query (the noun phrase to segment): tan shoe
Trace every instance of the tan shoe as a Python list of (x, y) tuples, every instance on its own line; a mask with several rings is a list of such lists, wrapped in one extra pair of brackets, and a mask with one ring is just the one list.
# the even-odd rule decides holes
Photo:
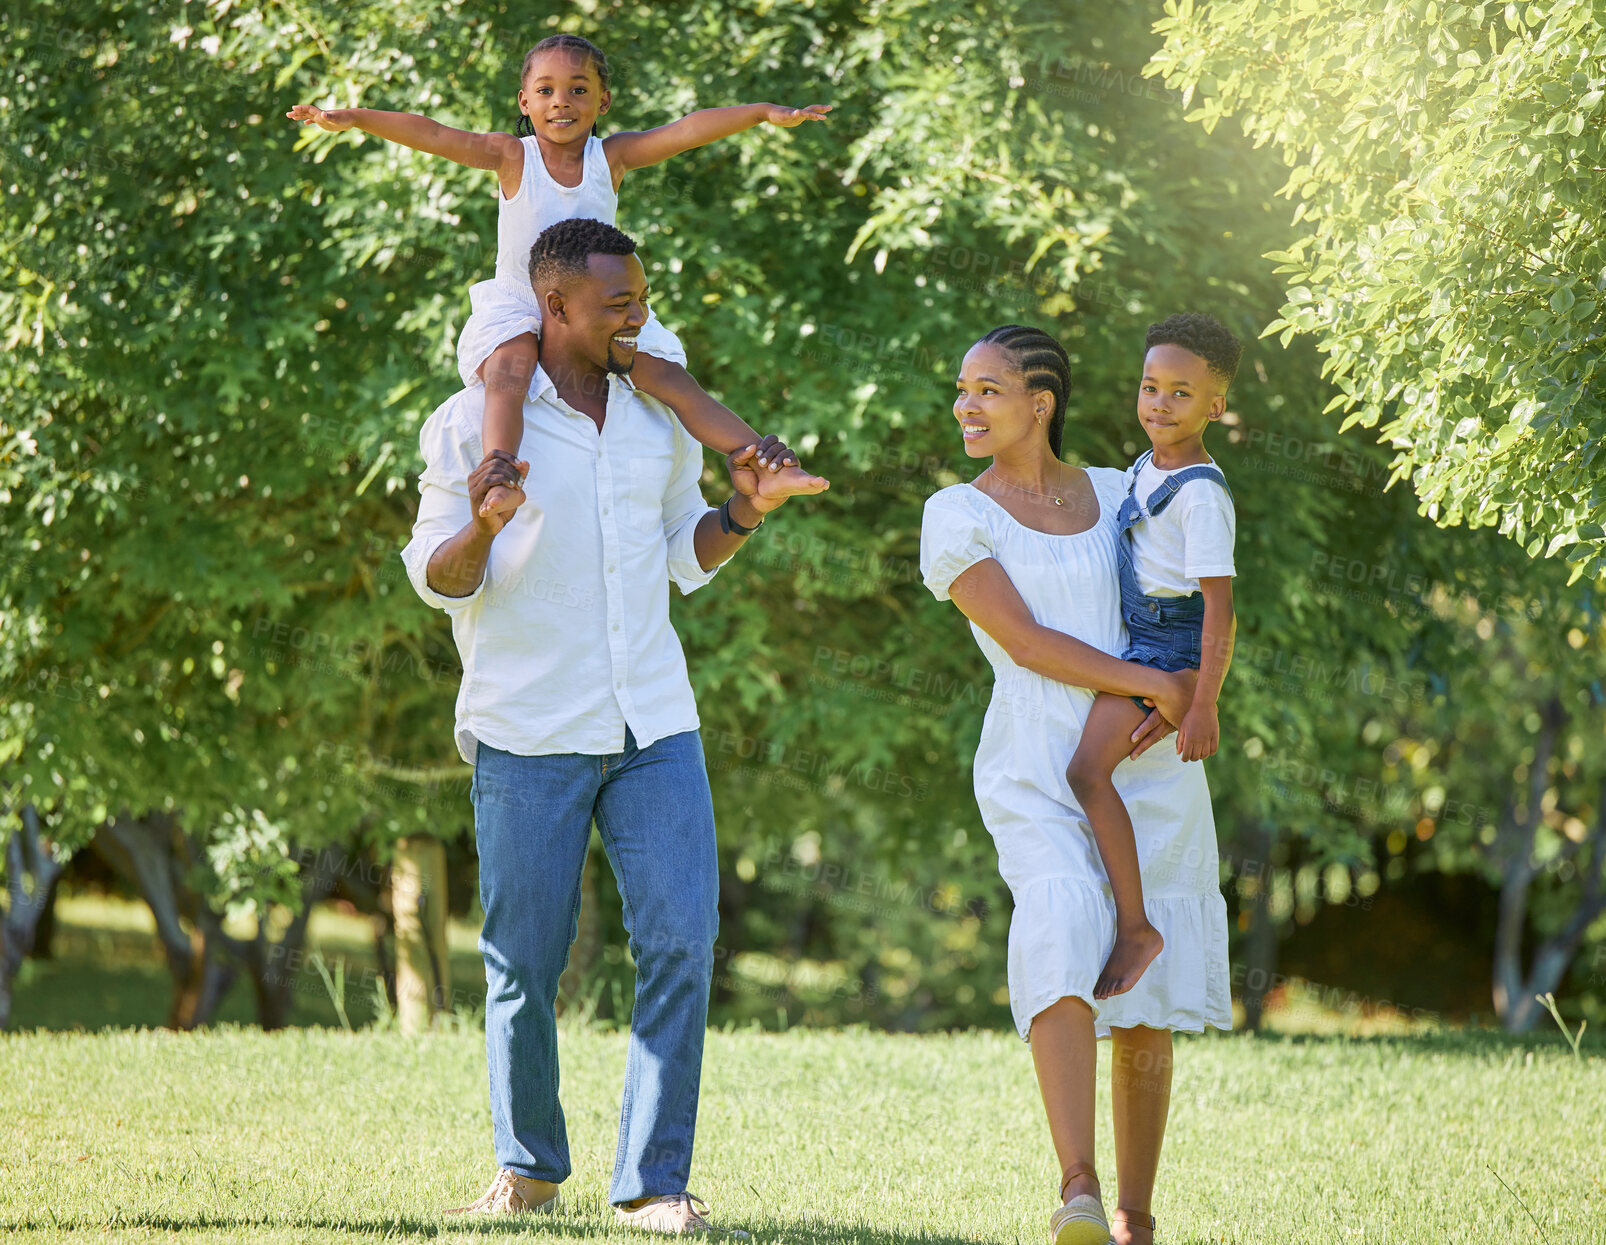
[(479, 1199), (467, 1206), (448, 1209), (447, 1214), (481, 1213), (490, 1214), (503, 1214), (533, 1212), (550, 1213), (556, 1208), (558, 1197), (558, 1185), (522, 1176), (508, 1169), (500, 1169), (487, 1190)]
[(1050, 1223), (1052, 1245), (1107, 1245), (1112, 1238), (1100, 1199), (1093, 1194), (1083, 1194), (1072, 1198), (1052, 1214)]
[[(1099, 1196), (1085, 1192), (1070, 1198), (1050, 1217), (1050, 1238), (1053, 1245), (1108, 1245), (1112, 1239), (1107, 1218)], [(1066, 1170), (1061, 1186), (1062, 1195), (1065, 1188), (1076, 1175), (1085, 1174), (1097, 1180), (1092, 1163), (1079, 1163)]]
[(656, 1197), (637, 1208), (616, 1207), (618, 1222), (652, 1231), (674, 1234), (703, 1233), (716, 1233), (744, 1240), (750, 1235), (739, 1229), (720, 1230), (713, 1227), (704, 1217), (709, 1209), (707, 1203), (689, 1192)]

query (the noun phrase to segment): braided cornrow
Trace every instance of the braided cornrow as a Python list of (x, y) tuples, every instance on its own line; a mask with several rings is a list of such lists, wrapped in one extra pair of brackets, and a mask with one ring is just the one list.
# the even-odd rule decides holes
[(991, 330), (977, 343), (997, 345), (1009, 353), (1016, 368), (1021, 372), (1028, 391), (1048, 390), (1054, 397), (1054, 409), (1047, 428), (1050, 446), (1056, 457), (1060, 457), (1064, 422), (1070, 384), (1070, 366), (1066, 352), (1056, 339), (1041, 329), (1019, 325), (1005, 325)]
[[(580, 36), (572, 34), (559, 34), (545, 38), (536, 44), (526, 55), (521, 68), (520, 79), (521, 88), (531, 69), (535, 58), (543, 52), (554, 50), (566, 50), (586, 57), (598, 75), (601, 91), (611, 90), (611, 71), (605, 54), (591, 42)], [(533, 136), (535, 132), (533, 124), (527, 114), (521, 112), (514, 132), (520, 137)]]

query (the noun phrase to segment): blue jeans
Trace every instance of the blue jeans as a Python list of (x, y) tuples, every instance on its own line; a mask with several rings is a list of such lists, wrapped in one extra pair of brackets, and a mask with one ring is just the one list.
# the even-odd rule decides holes
[(577, 927), (581, 877), (593, 818), (618, 882), (637, 979), (616, 1159), (609, 1195), (612, 1203), (681, 1192), (688, 1184), (698, 1103), (702, 1054), (717, 925), (718, 876), (712, 805), (700, 737), (693, 731), (675, 734), (639, 750), (628, 729), (621, 754), (522, 756), (479, 743), (471, 788), (485, 922), (479, 942), (487, 977), (486, 1036), (494, 1146), (498, 1165), (530, 1178), (562, 1183), (571, 1170), (559, 1085), (554, 1005)]

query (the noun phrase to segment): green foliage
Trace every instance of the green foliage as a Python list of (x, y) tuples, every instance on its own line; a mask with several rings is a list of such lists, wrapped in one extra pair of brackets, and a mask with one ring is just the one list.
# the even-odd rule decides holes
[[(926, 496), (973, 473), (948, 410), (956, 362), (977, 336), (1003, 321), (1037, 322), (1059, 333), (1076, 369), (1065, 443), (1074, 462), (1124, 465), (1142, 446), (1133, 406), (1144, 327), (1175, 309), (1211, 310), (1252, 343), (1212, 446), (1239, 503), (1239, 650), (1223, 701), (1223, 751), (1210, 765), (1227, 872), (1240, 869), (1239, 832), (1273, 823), (1291, 864), (1364, 874), (1376, 840), (1422, 816), (1423, 788), (1386, 771), (1386, 746), (1462, 676), (1472, 624), (1433, 602), (1487, 596), (1493, 534), (1437, 531), (1388, 480), (1388, 452), (1339, 439), (1314, 348), (1253, 340), (1285, 293), (1262, 256), (1301, 245), (1272, 199), (1285, 171), (1250, 141), (1183, 123), (1176, 95), (1146, 76), (1158, 7), (925, 0), (575, 4), (536, 18), (512, 6), (365, 2), (308, 9), (221, 0), (176, 11), (153, 0), (23, 1), (3, 18), (14, 63), (0, 87), (0, 307), (7, 336), (0, 364), (0, 542), (0, 763), (9, 792), (38, 802), (69, 849), (118, 808), (176, 807), (212, 848), (216, 903), (282, 900), (291, 846), (335, 839), (384, 854), (399, 834), (460, 832), (472, 818), (450, 731), (459, 670), (446, 619), (417, 601), (396, 558), (413, 522), (420, 422), (457, 388), (453, 349), (472, 283), (493, 265), (495, 188), (487, 175), (356, 135), (300, 130), (281, 115), (302, 100), (418, 110), (467, 129), (511, 128), (518, 65), (530, 42), (559, 28), (595, 36), (616, 63), (611, 126), (645, 128), (697, 107), (760, 100), (835, 103), (830, 125), (749, 132), (628, 178), (620, 223), (643, 241), (659, 315), (687, 341), (694, 372), (755, 424), (784, 434), (836, 486), (821, 500), (789, 504), (708, 589), (674, 605), (696, 684), (721, 833), (725, 952), (833, 966), (823, 987), (785, 983), (793, 1017), (862, 1020), (902, 1027), (1008, 1022), (1001, 987), (1008, 898), (975, 811), (969, 771), (991, 678), (959, 615), (918, 583), (918, 528)], [(1359, 807), (1344, 789), (1371, 783), (1391, 796)]]
[(1291, 278), (1286, 301), (1266, 333), (1310, 334), (1328, 357), (1324, 370), (1339, 388), (1328, 409), (1346, 411), (1345, 425), (1373, 426), (1395, 451), (1394, 476), (1411, 477), (1426, 513), (1442, 524), (1497, 525), (1534, 555), (1565, 551), (1577, 574), (1597, 575), (1606, 557), (1606, 502), (1597, 461), (1606, 424), (1601, 385), (1606, 249), (1601, 233), (1600, 176), (1606, 165), (1606, 36), (1599, 2), (1441, 3), (1436, 0), (1378, 0), (1335, 6), (1310, 0), (1270, 5), (1251, 0), (1169, 1), (1156, 29), (1167, 37), (1148, 68), (1198, 105), (1187, 115), (1209, 130), (1234, 115), (1257, 146), (1271, 143), (1292, 170), (1280, 192), (1295, 202), (1293, 221), (1307, 228), (1291, 245), (1268, 253)]

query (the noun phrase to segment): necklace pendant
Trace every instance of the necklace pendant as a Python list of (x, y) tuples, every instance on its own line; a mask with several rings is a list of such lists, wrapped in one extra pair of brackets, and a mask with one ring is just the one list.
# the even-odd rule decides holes
[(1063, 499), (1059, 497), (1055, 497), (1054, 500), (1056, 506), (1063, 506)]

